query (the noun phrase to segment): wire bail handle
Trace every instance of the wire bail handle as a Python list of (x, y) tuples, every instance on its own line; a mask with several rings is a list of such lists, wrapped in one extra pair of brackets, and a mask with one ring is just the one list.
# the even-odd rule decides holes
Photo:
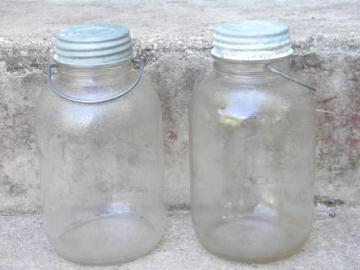
[(89, 104), (93, 104), (102, 103), (114, 100), (126, 94), (136, 87), (136, 85), (140, 82), (144, 69), (144, 60), (142, 59), (133, 59), (132, 62), (137, 66), (138, 70), (135, 80), (124, 90), (117, 94), (113, 96), (98, 100), (87, 100), (74, 98), (65, 94), (63, 94), (60, 90), (56, 88), (52, 81), (52, 69), (58, 64), (54, 62), (50, 62), (47, 67), (47, 75), (48, 85), (52, 92), (64, 99), (74, 102), (81, 103)]
[(310, 90), (314, 92), (316, 92), (316, 89), (297, 80), (298, 79), (293, 78), (286, 74), (274, 68), (275, 67), (270, 66), (270, 64), (266, 64), (267, 69), (271, 72), (282, 77), (283, 78), (289, 80), (298, 84), (309, 89)]

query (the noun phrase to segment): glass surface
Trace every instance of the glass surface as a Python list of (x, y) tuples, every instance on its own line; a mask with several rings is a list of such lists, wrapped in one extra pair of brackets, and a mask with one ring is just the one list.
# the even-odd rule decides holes
[[(149, 81), (143, 77), (140, 83), (129, 93), (113, 101), (96, 104), (85, 104), (68, 101), (56, 95), (49, 90), (44, 90), (39, 97), (36, 114), (36, 130), (41, 166), (40, 175), (42, 187), (43, 211), (44, 226), (49, 239), (58, 254), (69, 260), (86, 264), (108, 264), (127, 261), (149, 253), (157, 245), (164, 231), (165, 211), (162, 200), (163, 170), (163, 151), (160, 102)], [(130, 61), (113, 66), (98, 68), (76, 68), (60, 65), (53, 79), (55, 85), (65, 94), (77, 98), (94, 100), (111, 96), (123, 90), (134, 81), (137, 71)]]
[(190, 111), (191, 177), (191, 212), (196, 233), (201, 243), (210, 251), (220, 256), (235, 260), (263, 263), (287, 257), (300, 249), (310, 233), (313, 213), (313, 196), (314, 150), (315, 146), (314, 131), (315, 122), (313, 94), (308, 89), (278, 76), (268, 71), (265, 63), (238, 63), (215, 60), (212, 72), (205, 77), (197, 86), (193, 94)]

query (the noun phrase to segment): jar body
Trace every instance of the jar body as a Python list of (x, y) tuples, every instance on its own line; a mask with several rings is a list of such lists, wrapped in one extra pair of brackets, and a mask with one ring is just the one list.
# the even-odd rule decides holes
[(245, 70), (255, 68), (250, 65), (244, 65), (215, 62), (215, 69), (198, 85), (193, 94), (190, 113), (191, 168), (191, 212), (196, 233), (201, 243), (210, 251), (220, 256), (235, 260), (263, 263), (286, 257), (297, 251), (307, 238), (311, 229), (313, 206), (314, 137), (314, 105), (313, 96), (308, 89), (266, 71), (265, 64), (257, 65), (254, 73)]
[[(143, 78), (135, 88), (125, 95), (112, 101), (94, 104), (84, 104), (67, 100), (45, 89), (39, 97), (36, 115), (36, 130), (40, 159), (44, 225), (48, 238), (59, 255), (73, 261), (88, 264), (107, 264), (125, 261), (144, 255), (152, 250), (160, 239), (164, 229), (165, 219), (165, 211), (162, 199), (163, 163), (163, 153), (160, 104), (157, 95), (148, 81)], [(111, 95), (125, 86), (130, 85), (136, 73), (128, 63), (122, 66), (109, 68), (102, 70), (93, 69), (82, 71), (65, 69), (53, 80), (57, 86), (77, 98), (97, 98), (102, 95)]]

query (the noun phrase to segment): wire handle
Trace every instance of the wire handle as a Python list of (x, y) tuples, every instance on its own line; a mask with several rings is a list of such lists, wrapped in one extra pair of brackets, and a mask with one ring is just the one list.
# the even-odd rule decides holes
[(266, 66), (271, 72), (280, 76), (284, 78), (285, 79), (289, 80), (307, 88), (314, 92), (316, 92), (316, 89), (301, 82), (278, 70), (268, 64)]
[(57, 65), (55, 62), (51, 62), (48, 64), (47, 71), (47, 75), (48, 85), (52, 92), (64, 99), (74, 102), (81, 103), (90, 104), (94, 104), (108, 102), (116, 99), (126, 94), (136, 87), (136, 86), (140, 81), (143, 73), (144, 67), (144, 60), (142, 59), (134, 59), (132, 60), (138, 68), (138, 72), (136, 77), (133, 83), (130, 84), (126, 89), (115, 95), (110, 97), (98, 100), (87, 100), (74, 98), (70, 96), (63, 94), (60, 90), (56, 88), (52, 81), (52, 69)]

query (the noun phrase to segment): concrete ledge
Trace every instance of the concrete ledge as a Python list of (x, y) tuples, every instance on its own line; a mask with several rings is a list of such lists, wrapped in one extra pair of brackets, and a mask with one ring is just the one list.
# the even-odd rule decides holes
[(289, 23), (293, 38), (300, 47), (315, 47), (325, 49), (341, 48), (347, 51), (353, 51), (359, 48), (359, 30), (356, 22), (359, 18), (359, 6), (357, 0), (330, 1), (312, 0), (299, 2), (295, 0), (284, 1), (280, 0), (269, 2), (261, 0), (225, 1), (197, 0), (158, 0), (146, 1), (136, 0), (128, 1), (104, 0), (100, 2), (96, 0), (2, 0), (0, 8), (2, 26), (7, 26), (0, 29), (1, 43), (38, 46), (38, 44), (48, 44), (51, 40), (53, 33), (59, 29), (68, 25), (87, 23), (112, 23), (125, 24), (129, 26), (134, 36), (145, 45), (150, 45), (154, 51), (168, 51), (207, 48), (214, 28), (217, 24), (229, 20), (254, 19), (282, 19)]
[[(320, 270), (336, 269), (341, 270), (358, 270), (360, 263), (360, 233), (359, 229), (360, 207), (338, 206), (335, 212), (335, 208), (331, 208), (320, 205), (316, 209), (316, 220), (312, 234), (301, 252), (286, 260), (264, 265), (251, 265), (226, 261), (212, 255), (202, 248), (195, 237), (190, 218), (189, 213), (185, 211), (174, 211), (169, 214), (169, 222), (167, 231), (159, 246), (150, 254), (133, 262), (122, 265), (106, 267), (89, 267), (77, 265), (66, 261), (58, 257), (48, 243), (42, 229), (40, 216), (36, 215), (18, 216), (0, 216), (0, 269), (13, 270), (33, 270), (50, 269), (54, 270), (83, 269), (112, 269), (135, 270), (139, 269), (180, 270), (220, 270), (248, 269), (287, 270), (313, 269)], [(337, 213), (335, 217), (330, 217), (329, 213)]]

